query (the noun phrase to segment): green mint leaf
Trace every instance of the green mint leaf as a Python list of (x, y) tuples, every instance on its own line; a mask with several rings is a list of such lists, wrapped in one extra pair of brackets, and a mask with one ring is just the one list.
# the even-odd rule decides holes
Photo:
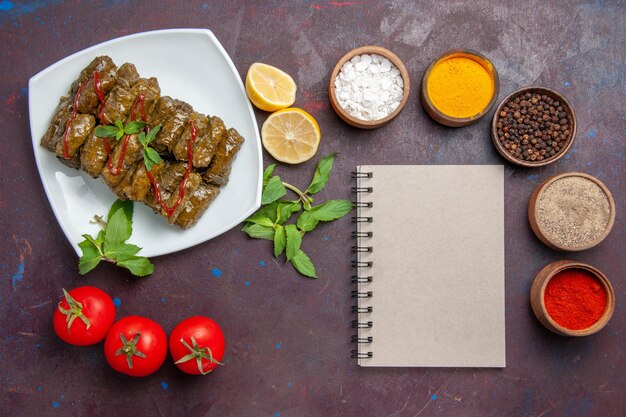
[(291, 261), (293, 257), (297, 254), (301, 244), (302, 240), (302, 235), (295, 225), (290, 224), (284, 227), (286, 234), (286, 252), (287, 260)]
[(159, 154), (155, 149), (148, 147), (147, 146), (146, 151), (148, 156), (151, 161), (155, 163), (153, 164), (158, 164), (162, 162), (161, 156)]
[(317, 278), (315, 267), (309, 257), (300, 249), (299, 249), (295, 255), (291, 258), (291, 263), (299, 273), (307, 277), (313, 278)]
[(124, 127), (122, 121), (119, 119), (118, 118), (115, 122), (115, 126), (117, 127), (120, 132), (122, 132), (124, 131)]
[(125, 268), (129, 270), (133, 275), (138, 276), (144, 276), (152, 274), (154, 270), (154, 266), (147, 258), (139, 256), (130, 256), (122, 260), (118, 260), (117, 265)]
[[(107, 217), (107, 223), (109, 223), (113, 214), (120, 208), (123, 208), (126, 217), (129, 223), (131, 223), (133, 218), (134, 205), (132, 201), (128, 200), (123, 201), (118, 199), (114, 202), (109, 211)], [(131, 224), (128, 233), (132, 235), (132, 224)]]
[(312, 180), (310, 184), (305, 191), (305, 194), (315, 194), (322, 190), (325, 186), (328, 180), (333, 166), (333, 162), (337, 154), (336, 153), (327, 156), (323, 158), (319, 161), (317, 166)]
[(309, 232), (313, 230), (317, 225), (319, 221), (315, 216), (313, 212), (309, 211), (304, 211), (299, 217), (297, 221), (297, 227), (301, 230), (305, 232)]
[(117, 127), (109, 125), (102, 125), (97, 127), (96, 128), (94, 132), (94, 133), (96, 137), (101, 137), (106, 138), (111, 137), (115, 137), (119, 130)]
[(144, 164), (147, 170), (147, 171), (151, 171), (154, 165), (155, 165), (153, 161), (151, 160), (147, 150), (151, 148), (144, 148), (144, 155), (143, 153)]
[(274, 229), (271, 227), (264, 226), (252, 223), (247, 223), (242, 229), (242, 231), (248, 234), (252, 238), (272, 240), (274, 239)]
[(286, 235), (285, 228), (281, 226), (277, 226), (274, 236), (274, 256), (278, 258), (282, 254), (285, 249), (286, 243)]
[(141, 131), (137, 138), (138, 141), (145, 149), (148, 144), (146, 138), (145, 132), (143, 131)]
[(121, 140), (124, 135), (123, 131), (118, 131), (118, 132), (115, 137), (115, 138), (117, 141)]
[(139, 252), (142, 249), (134, 244), (122, 243), (105, 251), (105, 256), (110, 259), (115, 259), (121, 261), (128, 259)]
[(345, 200), (329, 200), (318, 206), (313, 207), (310, 211), (318, 221), (330, 221), (338, 219), (344, 216), (352, 211), (353, 207), (353, 203), (349, 201)]
[(277, 201), (261, 207), (258, 211), (244, 221), (249, 221), (249, 219), (255, 216), (268, 217), (274, 224), (276, 221), (276, 215), (277, 207), (280, 203), (280, 201)]
[[(95, 240), (96, 244), (101, 248), (104, 242), (104, 238), (105, 234), (104, 230), (100, 230)], [(83, 237), (84, 237), (88, 235), (83, 235)]]
[(131, 121), (123, 128), (123, 132), (128, 135), (137, 133), (141, 131), (144, 127), (148, 125), (146, 122), (140, 121)]
[(268, 182), (262, 193), (262, 203), (263, 205), (271, 203), (277, 200), (286, 194), (287, 192), (279, 176), (273, 176)]
[(263, 187), (265, 187), (270, 179), (276, 167), (276, 164), (271, 164), (264, 170), (263, 177)]
[(102, 256), (99, 248), (94, 242), (90, 235), (83, 235), (83, 237), (89, 236), (92, 239), (87, 239), (79, 243), (78, 245), (82, 251), (82, 255), (79, 259), (79, 273), (83, 275), (92, 270), (101, 262)]
[(126, 241), (131, 236), (132, 230), (132, 226), (128, 220), (123, 208), (119, 208), (110, 218), (105, 232), (104, 251), (107, 252), (113, 248)]
[[(100, 256), (102, 253), (102, 242), (99, 242), (91, 236), (87, 234), (83, 234), (82, 237), (83, 237), (89, 242), (98, 250)], [(98, 236), (99, 238), (100, 236), (100, 232)]]
[(146, 143), (148, 144), (154, 140), (161, 127), (161, 125), (158, 125), (153, 128), (149, 130), (148, 134), (146, 136)]
[(257, 213), (246, 219), (246, 221), (263, 226), (269, 227), (273, 228), (274, 224), (274, 222), (269, 218), (265, 216), (261, 215)]
[(298, 219), (297, 224), (298, 228), (305, 232), (308, 232), (314, 229), (320, 221), (332, 221), (340, 218), (351, 212), (354, 204), (346, 200), (329, 200), (320, 205), (313, 207), (308, 211), (303, 212)]
[(284, 224), (290, 218), (292, 214), (297, 212), (301, 210), (301, 205), (299, 201), (291, 202), (279, 201), (278, 206), (276, 212), (276, 223), (280, 224)]

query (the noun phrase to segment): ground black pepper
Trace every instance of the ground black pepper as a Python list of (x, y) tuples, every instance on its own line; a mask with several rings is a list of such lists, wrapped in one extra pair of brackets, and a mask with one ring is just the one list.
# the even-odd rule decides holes
[(549, 96), (536, 93), (527, 92), (513, 98), (507, 102), (499, 113), (496, 125), (498, 139), (507, 153), (517, 159), (530, 162), (538, 162), (554, 157), (564, 149), (570, 138), (572, 125), (563, 105), (560, 101)]

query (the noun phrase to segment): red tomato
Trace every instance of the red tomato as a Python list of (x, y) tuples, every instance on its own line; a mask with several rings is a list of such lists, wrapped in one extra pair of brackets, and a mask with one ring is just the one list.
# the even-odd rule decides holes
[(210, 372), (219, 364), (223, 357), (225, 349), (225, 339), (221, 329), (217, 323), (208, 318), (200, 316), (195, 316), (184, 320), (175, 327), (170, 336), (169, 344), (171, 355), (179, 369), (186, 373), (196, 375), (200, 374), (205, 375)]
[(59, 338), (68, 343), (79, 346), (93, 345), (104, 339), (115, 319), (115, 307), (110, 296), (100, 289), (89, 286), (84, 286), (72, 290), (68, 293), (64, 288), (63, 290), (65, 297), (58, 305), (53, 316), (53, 323), (54, 329)]
[(112, 368), (121, 373), (137, 377), (147, 376), (157, 371), (163, 363), (167, 354), (167, 337), (161, 326), (153, 320), (138, 316), (127, 316), (116, 322), (111, 328), (106, 338), (104, 346), (105, 357)]

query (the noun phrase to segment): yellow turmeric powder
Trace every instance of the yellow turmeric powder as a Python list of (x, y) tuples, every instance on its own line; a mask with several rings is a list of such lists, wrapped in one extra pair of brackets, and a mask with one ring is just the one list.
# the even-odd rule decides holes
[(476, 116), (487, 107), (494, 94), (494, 79), (492, 73), (480, 63), (470, 57), (462, 55), (455, 55), (436, 63), (432, 69), (427, 81), (427, 90), (429, 99), (439, 111), (450, 117), (459, 118), (466, 118)]

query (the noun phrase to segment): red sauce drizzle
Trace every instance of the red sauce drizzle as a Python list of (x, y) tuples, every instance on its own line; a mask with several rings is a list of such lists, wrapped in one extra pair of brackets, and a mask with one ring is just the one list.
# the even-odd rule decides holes
[(141, 95), (138, 95), (132, 107), (131, 114), (131, 121), (135, 121), (136, 119), (136, 112), (138, 107), (140, 108), (140, 112), (142, 121), (146, 122), (147, 121), (147, 117), (145, 111), (145, 97), (143, 94), (139, 94)]
[[(100, 87), (100, 75), (98, 71), (95, 71), (92, 76), (90, 76), (86, 82), (80, 85), (74, 98), (73, 105), (73, 112), (66, 125), (63, 140), (63, 159), (70, 159), (68, 144), (69, 134), (69, 129), (71, 124), (78, 114), (77, 109), (78, 101), (82, 92), (83, 87), (89, 83), (92, 79), (94, 82), (94, 89), (103, 108), (105, 103), (104, 94)], [(100, 118), (100, 114), (98, 117)]]
[(187, 149), (188, 163), (182, 180), (179, 186), (179, 193), (177, 201), (173, 206), (169, 207), (163, 202), (159, 185), (155, 180), (150, 171), (147, 171), (147, 175), (151, 183), (154, 190), (155, 199), (156, 201), (167, 215), (169, 217), (171, 217), (182, 202), (184, 198), (186, 184), (193, 167), (193, 145), (196, 140), (197, 131), (193, 121), (190, 120), (189, 123), (191, 131), (191, 135), (187, 142)]
[[(114, 175), (118, 175), (120, 172), (122, 167), (130, 137), (130, 135), (125, 135), (123, 139), (120, 155), (117, 163), (115, 167), (113, 165), (111, 154), (112, 153), (110, 144), (107, 138), (104, 138), (105, 147), (108, 157), (107, 165), (111, 174)], [(147, 122), (147, 117), (145, 111), (145, 95), (138, 95), (132, 107), (131, 116), (131, 121), (136, 121), (136, 113), (137, 107), (139, 107), (142, 121)]]
[(98, 97), (100, 103), (104, 108), (105, 100), (105, 95), (100, 86), (100, 75), (98, 71), (97, 71), (95, 72), (94, 73), (94, 90)]

